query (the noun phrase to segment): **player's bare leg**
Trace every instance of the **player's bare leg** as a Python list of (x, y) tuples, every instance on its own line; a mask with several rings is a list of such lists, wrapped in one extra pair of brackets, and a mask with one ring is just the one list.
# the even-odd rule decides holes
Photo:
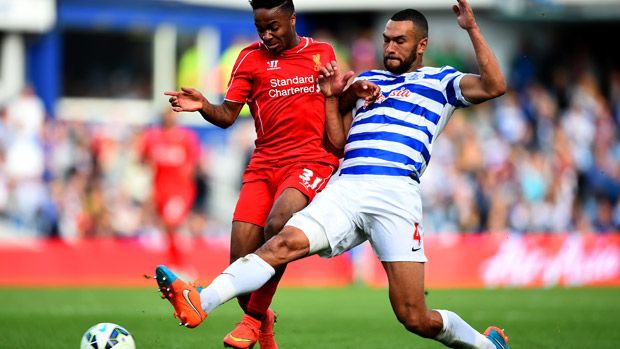
[[(263, 287), (249, 295), (249, 301), (244, 309), (245, 314), (238, 326), (223, 339), (226, 346), (237, 348), (247, 348), (254, 345), (258, 341), (262, 349), (278, 349), (275, 341), (273, 328), (276, 320), (276, 315), (269, 307), (285, 269), (285, 265), (276, 269), (276, 273)], [(283, 226), (293, 214), (307, 205), (308, 201), (307, 197), (295, 188), (286, 188), (276, 201), (267, 219), (264, 233), (267, 240), (282, 230)]]
[(254, 252), (265, 242), (263, 228), (257, 225), (239, 221), (234, 221), (232, 224), (230, 257), (230, 263), (232, 263), (238, 259), (250, 253)]
[(388, 277), (389, 283), (389, 296), (392, 307), (397, 318), (403, 325), (408, 330), (423, 337), (430, 338), (436, 337), (442, 329), (442, 322), (441, 315), (435, 311), (428, 309), (425, 302), (424, 287), (424, 264), (411, 262), (382, 262)]
[(404, 326), (409, 331), (426, 338), (434, 339), (451, 348), (496, 349), (495, 345), (486, 337), (471, 327), (455, 313), (445, 310), (434, 310), (428, 309), (425, 302), (424, 287), (424, 264), (416, 262), (382, 262), (388, 277), (390, 302), (397, 318)]

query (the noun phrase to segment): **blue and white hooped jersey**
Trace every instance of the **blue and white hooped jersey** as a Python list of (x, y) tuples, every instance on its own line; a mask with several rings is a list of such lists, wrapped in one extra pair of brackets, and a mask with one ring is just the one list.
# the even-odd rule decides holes
[(456, 108), (468, 106), (472, 104), (463, 97), (459, 86), (460, 80), (465, 74), (447, 66), (440, 68), (424, 67), (416, 71), (398, 75), (386, 71), (376, 70), (368, 71), (359, 75), (355, 80), (367, 80), (379, 85), (382, 95), (372, 104), (364, 106), (364, 100), (359, 100), (353, 110), (353, 119), (345, 147), (345, 154), (340, 170), (341, 175), (370, 176), (410, 176), (417, 180), (425, 170), (430, 160), (433, 142), (443, 129)]

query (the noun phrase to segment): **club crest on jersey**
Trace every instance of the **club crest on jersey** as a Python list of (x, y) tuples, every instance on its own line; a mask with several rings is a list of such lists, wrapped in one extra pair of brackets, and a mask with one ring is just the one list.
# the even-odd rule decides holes
[(381, 94), (380, 94), (374, 102), (370, 103), (368, 103), (368, 102), (364, 104), (364, 108), (365, 108), (371, 105), (372, 103), (379, 104), (383, 103), (386, 99), (385, 95)]
[(414, 72), (406, 77), (406, 80), (417, 80), (423, 78), (424, 74), (419, 72)]
[(312, 57), (314, 64), (314, 71), (319, 71), (322, 65), (321, 62), (321, 58), (320, 54), (316, 54), (312, 56)]
[(267, 67), (268, 72), (270, 70), (276, 70), (280, 69), (280, 66), (278, 66), (278, 60), (269, 60), (271, 61), (267, 61), (268, 69)]

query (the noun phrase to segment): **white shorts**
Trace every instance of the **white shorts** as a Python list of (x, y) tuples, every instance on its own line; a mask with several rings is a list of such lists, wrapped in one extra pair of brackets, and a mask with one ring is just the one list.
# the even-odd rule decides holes
[(387, 262), (404, 261), (426, 262), (423, 240), (421, 195), (419, 184), (407, 177), (399, 177), (375, 176), (371, 179), (348, 176), (341, 176), (334, 180), (321, 192), (314, 199), (309, 206), (294, 215), (286, 224), (301, 229), (310, 240), (310, 254), (318, 253), (321, 257), (331, 257), (339, 255), (368, 240), (379, 260)]

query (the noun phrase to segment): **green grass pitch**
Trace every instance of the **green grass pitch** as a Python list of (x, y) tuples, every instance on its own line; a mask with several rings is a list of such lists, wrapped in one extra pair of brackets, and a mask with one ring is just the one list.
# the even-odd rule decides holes
[[(0, 348), (78, 348), (82, 333), (96, 322), (115, 322), (125, 327), (134, 335), (138, 349), (211, 348), (222, 348), (222, 338), (240, 318), (240, 311), (234, 300), (213, 311), (205, 323), (193, 330), (179, 327), (172, 317), (172, 309), (166, 301), (160, 299), (155, 289), (44, 289), (0, 288)], [(481, 332), (489, 325), (497, 325), (506, 329), (512, 349), (620, 348), (620, 288), (569, 288), (567, 289), (429, 290), (427, 301), (430, 307), (454, 310)], [(422, 349), (443, 348), (442, 344), (419, 338), (405, 331), (392, 314), (385, 289), (372, 289), (359, 287), (329, 289), (307, 289), (285, 288), (278, 291), (273, 308), (280, 314), (275, 333), (282, 349), (306, 348), (411, 348)]]

